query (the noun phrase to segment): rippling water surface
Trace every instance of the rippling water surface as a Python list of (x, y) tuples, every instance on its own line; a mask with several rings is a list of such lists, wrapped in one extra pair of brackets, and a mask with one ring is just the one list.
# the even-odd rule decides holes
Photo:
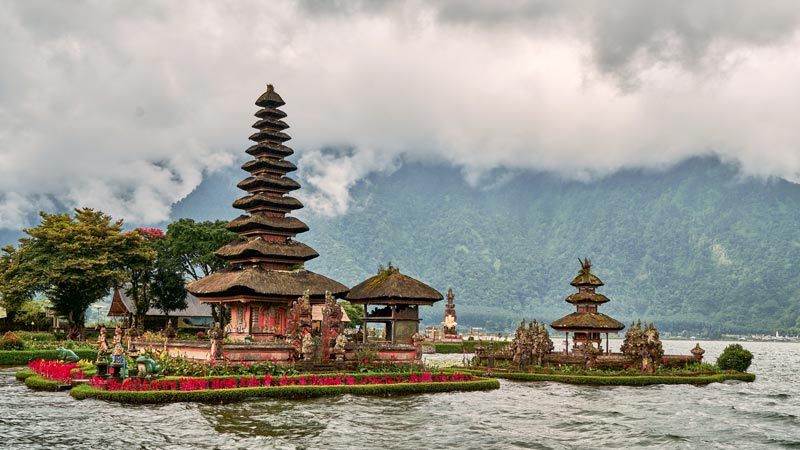
[[(520, 383), (501, 380), (500, 390), (475, 393), (432, 394), (386, 398), (346, 396), (300, 401), (259, 400), (227, 405), (183, 403), (160, 406), (126, 406), (93, 400), (75, 401), (66, 393), (40, 393), (31, 391), (13, 378), (17, 368), (0, 368), (0, 447), (17, 449), (38, 448), (222, 448), (408, 448), (465, 448), (474, 449), (503, 448), (563, 449), (570, 448), (800, 448), (800, 343), (742, 343), (756, 356), (750, 370), (758, 376), (754, 383), (731, 382), (706, 386), (584, 387), (550, 383)], [(695, 342), (664, 341), (666, 352), (686, 354)], [(712, 361), (728, 343), (703, 342)]]

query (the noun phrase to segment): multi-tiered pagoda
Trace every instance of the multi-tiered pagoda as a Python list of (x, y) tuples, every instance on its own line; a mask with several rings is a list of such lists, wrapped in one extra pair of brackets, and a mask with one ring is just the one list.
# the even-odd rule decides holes
[(606, 353), (609, 352), (608, 336), (610, 332), (617, 333), (625, 327), (622, 323), (604, 314), (598, 312), (598, 306), (609, 301), (608, 297), (595, 292), (596, 288), (605, 285), (602, 281), (590, 272), (592, 262), (587, 258), (581, 261), (581, 268), (578, 275), (569, 283), (579, 291), (567, 297), (565, 301), (576, 306), (577, 311), (551, 323), (551, 327), (558, 331), (566, 333), (566, 352), (569, 353), (569, 335), (571, 331), (574, 335), (574, 349), (578, 351), (588, 351), (592, 347), (598, 351), (602, 352), (602, 333), (606, 333)]
[(258, 130), (249, 138), (256, 143), (245, 151), (254, 158), (241, 167), (251, 174), (237, 185), (248, 194), (233, 203), (233, 207), (247, 212), (228, 223), (227, 228), (243, 238), (218, 249), (216, 254), (229, 262), (225, 269), (189, 284), (186, 289), (204, 303), (228, 304), (231, 308), (231, 318), (228, 330), (232, 338), (248, 337), (254, 340), (270, 340), (284, 337), (287, 332), (287, 312), (293, 301), (309, 290), (312, 305), (324, 303), (326, 290), (339, 299), (349, 291), (347, 287), (331, 279), (304, 269), (304, 263), (320, 255), (312, 248), (293, 239), (298, 234), (309, 230), (308, 226), (298, 219), (286, 215), (303, 207), (301, 202), (287, 194), (301, 187), (298, 183), (285, 175), (297, 169), (295, 165), (283, 159), (293, 154), (293, 150), (283, 144), (291, 138), (282, 131), (289, 127), (282, 119), (287, 115), (279, 109), (285, 103), (269, 84), (266, 92), (257, 99), (256, 105), (262, 108), (254, 114), (259, 120), (252, 125)]

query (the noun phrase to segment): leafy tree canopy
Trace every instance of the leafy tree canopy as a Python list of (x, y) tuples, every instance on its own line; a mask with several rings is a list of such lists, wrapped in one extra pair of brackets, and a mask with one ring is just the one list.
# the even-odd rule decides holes
[(196, 222), (192, 219), (184, 218), (170, 224), (167, 229), (165, 245), (177, 260), (185, 276), (193, 280), (199, 279), (209, 275), (224, 267), (226, 261), (216, 256), (214, 252), (224, 245), (239, 238), (237, 234), (229, 231), (225, 228), (226, 222), (221, 220)]
[(111, 217), (101, 212), (88, 208), (74, 210), (74, 216), (64, 213), (56, 214), (40, 213), (42, 220), (38, 226), (23, 230), (28, 236), (19, 240), (18, 248), (6, 247), (0, 261), (0, 286), (6, 306), (20, 306), (36, 293), (42, 293), (51, 301), (56, 312), (67, 317), (70, 327), (74, 329), (83, 327), (85, 310), (94, 302), (106, 296), (110, 288), (124, 280), (123, 264), (141, 252), (141, 238), (122, 231), (122, 220), (112, 221)]

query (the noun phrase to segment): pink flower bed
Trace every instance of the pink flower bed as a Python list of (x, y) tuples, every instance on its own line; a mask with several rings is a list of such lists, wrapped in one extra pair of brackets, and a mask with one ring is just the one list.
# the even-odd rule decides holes
[[(28, 367), (38, 375), (44, 378), (65, 383), (69, 383), (72, 378), (84, 378), (85, 376), (76, 363), (67, 363), (56, 361), (40, 360), (42, 359), (29, 362)], [(78, 369), (73, 373), (72, 374), (73, 369)]]
[(474, 381), (475, 377), (467, 374), (455, 373), (448, 375), (441, 372), (435, 375), (428, 372), (407, 375), (384, 375), (350, 376), (346, 374), (333, 376), (304, 375), (287, 377), (286, 375), (277, 378), (267, 375), (258, 378), (254, 376), (238, 378), (181, 378), (177, 380), (154, 380), (126, 379), (121, 383), (113, 379), (107, 380), (97, 377), (93, 378), (90, 382), (92, 386), (113, 391), (183, 391), (227, 389), (276, 386), (294, 386), (313, 385), (317, 386), (386, 384), (407, 383), (460, 382)]

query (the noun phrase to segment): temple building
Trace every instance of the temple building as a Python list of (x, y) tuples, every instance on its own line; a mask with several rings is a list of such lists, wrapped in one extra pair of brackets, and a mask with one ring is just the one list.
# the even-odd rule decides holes
[(231, 315), (228, 331), (232, 338), (259, 340), (275, 340), (287, 337), (288, 313), (292, 304), (308, 290), (311, 305), (320, 305), (325, 302), (326, 291), (341, 299), (349, 289), (338, 282), (305, 269), (304, 263), (320, 255), (313, 249), (293, 238), (300, 233), (308, 231), (307, 224), (288, 214), (303, 207), (301, 202), (286, 194), (300, 188), (300, 184), (285, 175), (296, 170), (296, 166), (283, 158), (293, 155), (293, 150), (283, 144), (291, 138), (283, 131), (289, 126), (282, 120), (287, 114), (279, 109), (285, 103), (269, 84), (266, 91), (254, 103), (261, 108), (254, 115), (259, 119), (252, 125), (257, 131), (249, 138), (256, 143), (245, 151), (254, 158), (241, 167), (251, 174), (236, 186), (248, 193), (233, 203), (233, 207), (246, 212), (227, 224), (228, 229), (239, 234), (241, 238), (220, 248), (215, 254), (229, 262), (225, 269), (189, 284), (186, 289), (203, 303), (216, 303), (230, 305)]
[(591, 262), (588, 258), (581, 261), (581, 268), (578, 275), (569, 283), (579, 291), (567, 297), (565, 301), (576, 306), (576, 312), (563, 317), (551, 323), (551, 327), (557, 331), (566, 333), (566, 352), (569, 353), (569, 333), (573, 332), (573, 351), (588, 351), (590, 346), (595, 347), (597, 351), (602, 352), (602, 333), (606, 334), (606, 347), (605, 352), (609, 354), (609, 346), (608, 339), (609, 333), (616, 333), (625, 328), (624, 324), (604, 314), (598, 312), (598, 306), (609, 301), (608, 297), (595, 292), (596, 288), (605, 285), (602, 281), (590, 272)]
[(449, 288), (447, 294), (447, 303), (445, 306), (444, 318), (442, 324), (443, 334), (446, 336), (455, 336), (457, 333), (457, 319), (454, 302), (454, 294), (452, 288)]
[[(347, 295), (346, 300), (353, 304), (360, 304), (364, 306), (363, 327), (363, 343), (372, 340), (381, 341), (393, 344), (412, 344), (412, 337), (419, 332), (419, 305), (425, 305), (430, 306), (434, 303), (443, 299), (442, 294), (426, 284), (402, 273), (390, 264), (387, 268), (380, 267), (378, 274), (353, 287)], [(376, 325), (383, 329), (380, 336), (368, 337), (369, 324)]]

